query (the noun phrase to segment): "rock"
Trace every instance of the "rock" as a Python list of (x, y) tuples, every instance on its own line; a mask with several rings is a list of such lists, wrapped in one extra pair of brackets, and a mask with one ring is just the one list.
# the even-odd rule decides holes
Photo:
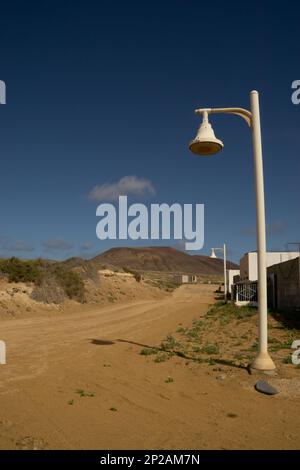
[(226, 375), (224, 374), (220, 374), (222, 375), (216, 376), (216, 380), (221, 380), (222, 381), (226, 379)]
[(269, 395), (274, 395), (279, 393), (278, 390), (267, 382), (263, 380), (259, 380), (255, 385), (255, 389), (260, 392)]
[(10, 295), (12, 297), (17, 293), (21, 292), (22, 291), (18, 288), (15, 287), (11, 288), (6, 289), (6, 293)]

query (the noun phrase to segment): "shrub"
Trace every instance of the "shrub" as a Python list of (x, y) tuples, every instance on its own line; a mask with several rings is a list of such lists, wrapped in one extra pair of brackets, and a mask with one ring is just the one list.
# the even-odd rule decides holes
[(206, 344), (203, 348), (202, 346), (201, 352), (205, 353), (210, 355), (210, 354), (214, 355), (215, 354), (219, 354), (219, 349), (217, 345), (213, 344)]
[(170, 335), (169, 334), (161, 344), (161, 349), (165, 351), (171, 350), (179, 346), (179, 344), (173, 336)]
[(154, 355), (158, 353), (158, 349), (154, 348), (150, 348), (146, 347), (147, 348), (144, 348), (140, 351), (140, 355), (148, 356), (149, 355)]
[(19, 259), (15, 257), (11, 257), (13, 258), (2, 260), (0, 262), (0, 271), (4, 274), (8, 276), (9, 282), (32, 282), (37, 285), (41, 284), (43, 277), (43, 269), (42, 271), (43, 263), (41, 260), (32, 260), (24, 261)]
[(130, 269), (126, 267), (122, 267), (123, 271), (127, 273), (132, 274), (136, 281), (139, 282), (142, 280), (142, 275), (137, 271)]
[(76, 300), (80, 302), (84, 302), (85, 298), (85, 292), (84, 283), (81, 276), (76, 272), (67, 269), (60, 265), (54, 267), (54, 274), (59, 283), (64, 290), (67, 296), (71, 299)]

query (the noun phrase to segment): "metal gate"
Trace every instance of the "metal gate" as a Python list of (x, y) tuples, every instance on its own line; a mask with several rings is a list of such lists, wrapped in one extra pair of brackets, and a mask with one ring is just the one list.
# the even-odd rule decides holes
[(258, 300), (258, 296), (257, 281), (253, 282), (254, 281), (243, 281), (237, 283), (233, 285), (233, 299), (237, 305), (242, 305), (246, 304), (257, 305)]

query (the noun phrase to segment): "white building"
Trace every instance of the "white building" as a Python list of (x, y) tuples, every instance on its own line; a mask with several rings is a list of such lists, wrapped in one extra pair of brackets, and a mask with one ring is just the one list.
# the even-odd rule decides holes
[(193, 284), (197, 283), (197, 277), (196, 275), (183, 274), (175, 276), (176, 280), (179, 284), (191, 284), (189, 283)]
[[(257, 251), (247, 253), (241, 258), (240, 263), (240, 280), (243, 281), (249, 280), (250, 281), (257, 281), (258, 277), (257, 262)], [(299, 257), (299, 252), (291, 252), (266, 252), (266, 259), (267, 267), (293, 259)]]
[(240, 275), (240, 270), (236, 270), (231, 269), (227, 270), (227, 291), (230, 295), (232, 291), (232, 286), (234, 283), (234, 277)]

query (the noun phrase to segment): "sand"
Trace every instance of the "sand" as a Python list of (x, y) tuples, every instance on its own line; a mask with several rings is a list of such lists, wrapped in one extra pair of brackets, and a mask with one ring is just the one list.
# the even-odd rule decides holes
[(83, 306), (73, 311), (0, 320), (0, 338), (7, 343), (7, 365), (0, 365), (0, 449), (263, 449), (296, 449), (300, 447), (299, 395), (281, 394), (271, 397), (257, 393), (252, 386), (258, 378), (242, 370), (223, 367), (220, 372), (206, 364), (197, 364), (176, 356), (165, 362), (155, 363), (152, 356), (143, 356), (139, 353), (144, 346), (158, 346), (166, 335), (171, 334), (180, 326), (189, 326), (193, 319), (205, 314), (209, 305), (214, 302), (213, 286), (184, 286), (163, 298), (139, 300), (103, 306)]

